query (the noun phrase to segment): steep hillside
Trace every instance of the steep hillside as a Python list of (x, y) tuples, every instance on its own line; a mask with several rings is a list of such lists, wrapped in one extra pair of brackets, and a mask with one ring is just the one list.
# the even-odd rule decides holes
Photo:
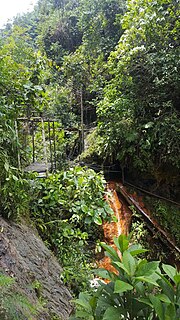
[[(14, 223), (5, 221), (4, 219), (0, 217), (0, 224), (1, 228), (0, 237), (0, 272), (15, 279), (15, 283), (13, 287), (14, 294), (18, 292), (23, 296), (27, 297), (30, 303), (34, 305), (39, 304), (44, 304), (36, 319), (43, 320), (47, 319), (52, 320), (56, 315), (56, 319), (68, 319), (70, 312), (71, 314), (72, 307), (70, 302), (71, 298), (71, 295), (65, 286), (61, 283), (60, 276), (62, 269), (56, 259), (46, 247), (33, 228), (25, 225), (18, 225)], [(17, 313), (19, 308), (16, 305), (16, 311)], [(18, 318), (21, 319), (21, 311)], [(25, 314), (22, 318), (26, 319)]]

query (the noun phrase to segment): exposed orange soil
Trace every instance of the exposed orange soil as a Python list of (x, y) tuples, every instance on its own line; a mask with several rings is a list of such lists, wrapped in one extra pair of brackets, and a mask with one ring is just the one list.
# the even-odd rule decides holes
[[(120, 183), (112, 182), (108, 182), (107, 187), (108, 195), (106, 195), (106, 200), (110, 205), (113, 210), (115, 215), (117, 219), (117, 222), (113, 222), (109, 223), (107, 222), (103, 224), (104, 235), (104, 239), (106, 243), (116, 249), (116, 248), (113, 242), (113, 238), (118, 236), (122, 234), (128, 235), (131, 223), (132, 213), (128, 206), (126, 201), (124, 199), (124, 195), (130, 199), (131, 199), (133, 204), (150, 220), (153, 225), (157, 227), (170, 243), (173, 243), (173, 241), (167, 232), (162, 229), (146, 207), (145, 206), (142, 197), (137, 195), (137, 193), (129, 194), (124, 186)], [(115, 268), (111, 264), (110, 258), (105, 256), (103, 259), (98, 262), (99, 268), (103, 268), (110, 271), (116, 272)], [(123, 192), (117, 195), (116, 189), (120, 188)], [(175, 261), (176, 264), (179, 270), (179, 262)], [(120, 252), (117, 251), (120, 257)]]
[[(109, 203), (111, 208), (112, 208), (117, 219), (117, 222), (110, 222), (112, 223), (105, 222), (103, 225), (104, 235), (104, 239), (106, 243), (116, 249), (116, 248), (113, 242), (113, 238), (118, 236), (122, 234), (128, 235), (131, 221), (131, 216), (132, 214), (130, 210), (123, 200), (120, 200), (118, 195), (116, 191), (116, 183), (114, 182), (108, 182), (107, 187), (108, 195), (106, 195), (106, 201)], [(98, 264), (100, 268), (104, 268), (107, 270), (111, 271), (116, 272), (116, 271), (110, 263), (110, 258), (105, 256), (102, 260), (100, 260)]]

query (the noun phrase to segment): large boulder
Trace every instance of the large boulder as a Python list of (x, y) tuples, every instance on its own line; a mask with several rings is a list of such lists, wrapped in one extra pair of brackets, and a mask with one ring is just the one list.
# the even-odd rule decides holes
[(41, 320), (63, 319), (68, 319), (73, 307), (70, 302), (71, 298), (71, 294), (61, 281), (60, 276), (62, 269), (57, 260), (44, 244), (33, 227), (22, 224), (15, 224), (17, 223), (7, 221), (0, 217), (0, 272), (7, 276), (14, 277), (15, 279), (16, 290), (20, 291), (21, 294), (25, 295), (32, 304), (36, 304), (40, 298), (45, 304), (43, 311), (39, 313), (36, 319)]

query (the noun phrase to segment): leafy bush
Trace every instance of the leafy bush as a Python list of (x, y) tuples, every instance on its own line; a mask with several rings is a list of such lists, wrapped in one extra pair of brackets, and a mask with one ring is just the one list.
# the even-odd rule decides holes
[(14, 126), (14, 110), (10, 106), (2, 105), (0, 100), (0, 195), (1, 193), (0, 202), (0, 212), (4, 217), (9, 218), (17, 219), (23, 214), (27, 213), (29, 204), (28, 193), (29, 187), (29, 183), (25, 176), (18, 168), (18, 153), (17, 151), (20, 146), (19, 144)]
[(90, 320), (107, 320), (111, 319), (116, 320), (124, 319), (128, 320), (133, 319), (160, 320), (171, 319), (176, 320), (180, 318), (180, 273), (172, 266), (165, 264), (160, 265), (159, 261), (153, 261), (149, 262), (145, 259), (137, 258), (138, 255), (146, 251), (139, 245), (129, 245), (129, 239), (122, 234), (119, 238), (115, 238), (114, 242), (118, 251), (107, 245), (102, 242), (102, 246), (106, 251), (106, 255), (110, 257), (112, 265), (115, 269), (115, 272), (103, 270), (97, 270), (97, 275), (110, 281), (106, 284), (100, 281), (98, 289), (93, 293), (81, 293), (75, 301), (77, 308), (75, 316), (71, 316), (71, 320), (83, 319)]
[(58, 218), (63, 219), (67, 219), (75, 225), (82, 228), (93, 223), (100, 225), (102, 224), (102, 218), (111, 221), (112, 211), (107, 203), (104, 199), (105, 190), (104, 186), (105, 182), (101, 174), (96, 173), (93, 170), (79, 167), (75, 167), (70, 169), (71, 170), (50, 175), (49, 178), (36, 183), (33, 192), (35, 196), (32, 206), (32, 211), (33, 217), (40, 218), (42, 217), (44, 222), (49, 222), (48, 223), (54, 219), (58, 220)]
[(7, 218), (11, 218), (15, 219), (19, 218), (21, 214), (25, 214), (28, 210), (29, 201), (28, 198), (29, 183), (22, 172), (17, 169), (17, 149), (18, 145), (14, 129), (13, 128), (13, 122), (7, 121), (3, 118), (0, 122), (0, 134), (1, 132), (0, 141), (0, 191), (1, 195), (0, 202), (0, 210), (2, 215)]
[(114, 51), (111, 51), (108, 63), (109, 72), (111, 76), (104, 89), (104, 99), (99, 103), (97, 111), (99, 119), (99, 133), (104, 141), (102, 145), (102, 155), (108, 159), (119, 160), (121, 164), (136, 171), (149, 173), (156, 178), (156, 171), (162, 171), (166, 173), (172, 170), (176, 170), (177, 175), (179, 168), (179, 131), (180, 121), (178, 116), (179, 94), (179, 47), (177, 43), (178, 35), (178, 23), (179, 9), (177, 0), (171, 1), (165, 1), (159, 0), (155, 1), (147, 0), (146, 1), (138, 0), (135, 3), (130, 0), (127, 3), (127, 10), (121, 21), (124, 32), (119, 41)]
[(64, 271), (62, 275), (64, 281), (70, 285), (76, 295), (81, 289), (85, 288), (88, 282), (87, 270), (89, 270), (90, 255), (89, 250), (89, 241), (93, 242), (95, 247), (95, 242), (98, 238), (100, 233), (96, 227), (102, 224), (102, 220), (111, 220), (113, 213), (106, 201), (103, 198), (105, 193), (104, 180), (102, 175), (94, 172), (93, 170), (79, 167), (75, 167), (67, 171), (53, 174), (46, 179), (36, 181), (33, 188), (33, 200), (31, 204), (31, 216), (42, 237), (59, 258), (60, 262), (64, 266)]
[(4, 217), (14, 219), (16, 220), (20, 218), (20, 216), (24, 215), (28, 213), (29, 213), (29, 192), (28, 194), (29, 187), (29, 183), (27, 179), (23, 176), (22, 172), (11, 166), (10, 167), (6, 161), (4, 165), (5, 176), (5, 180), (2, 184), (1, 182), (0, 191), (1, 192), (0, 207), (1, 213)]

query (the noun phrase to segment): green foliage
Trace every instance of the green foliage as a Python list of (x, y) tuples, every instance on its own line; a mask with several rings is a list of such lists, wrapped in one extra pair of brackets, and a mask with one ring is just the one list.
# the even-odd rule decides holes
[(0, 55), (0, 70), (1, 74), (0, 83), (0, 91), (1, 95), (0, 99), (1, 107), (5, 107), (7, 115), (8, 113), (15, 118), (20, 115), (25, 115), (30, 116), (32, 111), (42, 111), (47, 105), (47, 97), (44, 89), (41, 85), (45, 78), (45, 66), (47, 62), (45, 58), (39, 52), (35, 52), (27, 43), (29, 38), (25, 29), (15, 26), (10, 35), (3, 38), (5, 39), (0, 39), (1, 44)]
[(21, 215), (25, 215), (28, 211), (29, 201), (28, 197), (29, 183), (25, 176), (21, 171), (17, 169), (18, 163), (17, 148), (19, 147), (16, 135), (14, 128), (13, 121), (7, 119), (9, 113), (5, 114), (4, 108), (2, 108), (0, 123), (0, 133), (1, 131), (0, 140), (0, 191), (1, 195), (0, 204), (0, 209), (1, 213), (4, 217), (9, 218), (18, 219)]
[(11, 29), (11, 34), (7, 35), (0, 39), (1, 46), (0, 51), (0, 138), (0, 189), (1, 195), (0, 206), (1, 214), (5, 217), (18, 219), (20, 215), (27, 213), (29, 201), (28, 194), (29, 184), (25, 178), (24, 174), (18, 170), (19, 166), (18, 159), (18, 151), (21, 147), (17, 134), (15, 126), (15, 121), (18, 116), (30, 116), (32, 112), (43, 110), (46, 106), (47, 97), (41, 84), (44, 78), (44, 74), (45, 58), (42, 57), (39, 52), (35, 52), (30, 46), (28, 42), (29, 38), (26, 32), (26, 29), (15, 26)]
[(26, 318), (33, 320), (38, 315), (40, 306), (38, 305), (33, 305), (24, 294), (20, 294), (16, 286), (15, 285), (15, 279), (8, 276), (6, 276), (2, 274), (0, 274), (0, 315), (2, 320), (7, 320), (5, 319), (11, 320), (28, 319)]
[(89, 1), (85, 0), (78, 1), (70, 0), (57, 2), (44, 0), (40, 0), (35, 8), (33, 13), (15, 19), (14, 24), (28, 29), (29, 43), (44, 52), (50, 60), (49, 65), (51, 69), (51, 75), (47, 80), (50, 95), (51, 114), (55, 114), (61, 119), (62, 123), (70, 124), (67, 115), (71, 114), (71, 120), (76, 119), (80, 114), (77, 104), (79, 104), (79, 94), (78, 90), (83, 86), (83, 101), (85, 110), (88, 114), (90, 107), (95, 115), (96, 102), (99, 98), (97, 94), (101, 94), (107, 72), (106, 71), (105, 62), (110, 52), (116, 45), (122, 32), (118, 18), (124, 12), (125, 2), (117, 0), (110, 0), (102, 1), (93, 0)]
[(75, 301), (77, 309), (75, 316), (73, 316), (69, 319), (75, 319), (104, 320), (112, 318), (113, 320), (126, 319), (157, 319), (162, 320), (171, 318), (175, 320), (179, 318), (180, 314), (179, 294), (180, 279), (180, 275), (176, 269), (170, 265), (162, 264), (162, 268), (160, 269), (159, 261), (153, 261), (149, 262), (145, 259), (142, 259), (137, 256), (145, 251), (140, 245), (129, 245), (129, 239), (123, 235), (114, 239), (116, 247), (121, 254), (121, 259), (115, 249), (102, 243), (103, 248), (106, 250), (106, 255), (111, 258), (111, 262), (116, 271), (114, 272), (97, 270), (97, 274), (102, 278), (106, 278), (111, 281), (106, 284), (101, 282), (95, 293), (81, 293)]
[[(38, 52), (34, 52), (34, 49), (30, 46), (28, 33), (26, 29), (20, 27), (14, 26), (9, 34), (5, 34), (0, 39), (1, 46), (0, 51), (0, 139), (0, 188), (1, 196), (0, 205), (1, 213), (4, 217), (19, 218), (20, 215), (27, 213), (29, 204), (28, 193), (29, 185), (23, 173), (19, 171), (20, 167), (18, 156), (18, 152), (22, 147), (19, 141), (22, 140), (22, 137), (17, 137), (17, 128), (14, 121), (20, 116), (31, 116), (35, 112), (45, 111), (48, 97), (43, 86), (46, 76), (45, 67), (48, 61)], [(23, 156), (26, 155), (26, 150), (23, 150)]]
[(59, 119), (62, 124), (63, 128), (66, 127), (70, 128), (71, 127), (77, 127), (78, 119), (78, 115), (74, 113), (75, 103), (75, 97), (73, 93), (72, 82), (71, 78), (67, 81), (66, 85), (60, 85), (56, 82), (57, 83), (53, 84), (51, 90), (50, 88), (51, 95), (51, 99), (49, 107), (49, 111), (52, 115), (56, 114), (57, 119)]
[(78, 4), (74, 1), (63, 1), (60, 6), (55, 4), (50, 1), (39, 1), (39, 6), (36, 10), (40, 22), (38, 26), (38, 37), (37, 42), (43, 47), (47, 54), (47, 56), (57, 63), (59, 65), (62, 63), (63, 57), (66, 53), (74, 52), (76, 48), (81, 44), (82, 34), (78, 27), (78, 16), (76, 10)]
[(4, 167), (3, 169), (4, 173), (4, 177), (5, 181), (1, 182), (0, 190), (1, 194), (0, 207), (1, 213), (4, 217), (14, 219), (19, 219), (22, 215), (24, 216), (28, 214), (29, 210), (29, 200), (30, 202), (29, 195), (29, 181), (24, 177), (22, 173), (15, 168), (10, 166), (9, 166), (8, 162), (4, 162)]
[(122, 20), (122, 24), (124, 31), (117, 46), (115, 51), (111, 52), (108, 65), (112, 79), (106, 84), (104, 100), (99, 104), (98, 112), (99, 120), (99, 129), (104, 141), (106, 149), (102, 148), (102, 155), (107, 156), (120, 160), (121, 164), (131, 167), (136, 168), (140, 171), (155, 174), (155, 169), (160, 168), (166, 172), (172, 167), (179, 168), (179, 158), (175, 155), (179, 154), (179, 136), (178, 132), (179, 124), (178, 114), (179, 94), (179, 78), (178, 74), (179, 64), (178, 28), (179, 24), (178, 19), (179, 14), (178, 1), (153, 1), (149, 0), (143, 1), (139, 0), (135, 2), (130, 0), (128, 3), (127, 11)]
[[(8, 29), (2, 35), (1, 40), (2, 44), (0, 70), (2, 74), (2, 96), (5, 101), (12, 102), (16, 113), (27, 113), (35, 110), (42, 111), (49, 115), (58, 117), (63, 126), (69, 125), (78, 127), (80, 123), (80, 100), (83, 100), (85, 123), (96, 120), (95, 112), (99, 99), (98, 112), (99, 125), (98, 130), (98, 156), (110, 162), (118, 159), (123, 166), (131, 167), (135, 170), (151, 173), (156, 179), (158, 170), (165, 172), (172, 170), (178, 171), (179, 165), (179, 120), (178, 116), (179, 94), (179, 47), (178, 43), (179, 29), (179, 12), (178, 1), (160, 0), (155, 1), (149, 0), (127, 1), (127, 9), (124, 1), (116, 0), (84, 0), (78, 1), (70, 0), (62, 1), (40, 0), (33, 13), (15, 19), (15, 28)], [(44, 54), (34, 52), (32, 46), (41, 50)], [(44, 53), (49, 57), (48, 61)]]
[(75, 226), (67, 226), (66, 224), (65, 228), (58, 233), (54, 242), (54, 245), (56, 249), (58, 259), (63, 267), (63, 271), (61, 275), (61, 279), (62, 279), (64, 283), (71, 291), (76, 297), (80, 291), (86, 290), (89, 286), (89, 280), (91, 279), (91, 275), (90, 271), (92, 267), (91, 265), (92, 259), (92, 252), (89, 252), (87, 238), (88, 240), (88, 234), (79, 230), (72, 229)]
[(105, 182), (101, 174), (97, 174), (93, 170), (79, 167), (69, 169), (71, 170), (50, 175), (47, 179), (41, 181), (39, 180), (34, 182), (33, 193), (33, 200), (31, 203), (31, 216), (42, 237), (55, 252), (64, 268), (62, 276), (65, 282), (69, 284), (76, 294), (87, 285), (88, 279), (87, 270), (89, 270), (88, 262), (90, 261), (90, 256), (88, 248), (88, 241), (95, 242), (99, 236), (99, 232), (96, 226), (102, 225), (102, 220), (111, 220), (112, 216), (112, 211), (107, 203), (103, 198), (105, 193), (104, 186)]
[[(179, 255), (176, 250), (169, 250), (166, 240), (162, 238), (162, 235), (158, 232), (156, 228), (152, 226), (150, 227), (148, 223), (143, 219), (142, 215), (135, 211), (133, 212), (131, 228), (132, 232), (132, 236), (131, 241), (136, 244), (140, 244), (149, 250), (144, 256), (147, 260), (153, 260), (151, 259), (159, 260), (163, 263), (168, 263), (174, 261), (171, 263), (176, 263), (179, 259)], [(152, 203), (152, 198), (146, 196), (143, 199), (145, 203), (145, 207), (148, 207), (152, 215), (158, 223), (167, 233), (176, 244), (178, 246), (179, 233), (178, 232), (178, 224), (179, 210), (175, 206), (156, 199)], [(158, 213), (157, 208), (161, 209)], [(173, 213), (173, 222), (172, 219), (172, 211)]]
[(87, 49), (92, 56), (97, 56), (102, 51), (107, 57), (109, 53), (114, 47), (118, 41), (121, 33), (121, 29), (119, 24), (117, 23), (116, 18), (119, 15), (123, 13), (125, 5), (124, 1), (109, 0), (101, 1), (93, 0), (89, 1), (85, 0), (81, 0), (80, 5), (79, 26), (83, 33), (83, 41)]
[(97, 162), (101, 162), (102, 147), (102, 143), (104, 143), (104, 140), (98, 135), (98, 131), (97, 128), (94, 128), (86, 137), (86, 143), (88, 147), (86, 148), (84, 152), (81, 153), (80, 158), (81, 160), (92, 164), (94, 161)]
[[(127, 9), (125, 13), (125, 2), (118, 0), (79, 0), (81, 1), (69, 0), (62, 1), (40, 0), (33, 13), (15, 19), (15, 25), (0, 32), (0, 50), (0, 144), (0, 189), (1, 193), (0, 208), (3, 216), (16, 218), (28, 210), (28, 184), (24, 176), (17, 170), (19, 141), (23, 142), (23, 134), (17, 139), (14, 127), (14, 119), (19, 116), (30, 116), (35, 113), (57, 117), (63, 126), (79, 127), (80, 117), (80, 101), (84, 106), (84, 112), (87, 116), (87, 123), (91, 118), (90, 114), (94, 111), (104, 91), (104, 98), (98, 105), (99, 126), (90, 138), (91, 148), (84, 156), (97, 155), (96, 160), (111, 161), (118, 160), (123, 165), (144, 172), (150, 172), (159, 183), (163, 180), (158, 176), (159, 172), (177, 172), (179, 165), (179, 120), (178, 116), (179, 94), (179, 9), (177, 0), (140, 0), (127, 2)], [(32, 210), (32, 216), (43, 237), (58, 254), (66, 267), (63, 277), (67, 282), (73, 275), (72, 263), (74, 258), (76, 270), (80, 265), (85, 275), (87, 257), (83, 258), (86, 245), (96, 228), (95, 224), (100, 225), (104, 219), (110, 216), (109, 208), (103, 199), (104, 190), (101, 178), (92, 171), (77, 169), (51, 176), (45, 181), (34, 182)], [(58, 132), (57, 143), (57, 155), (62, 165), (65, 148), (71, 151), (72, 140), (78, 139), (76, 135), (70, 137), (68, 148), (63, 130)], [(170, 213), (159, 204), (156, 211), (161, 220), (170, 222)], [(41, 144), (40, 135), (37, 128), (35, 139)], [(39, 160), (42, 149), (39, 145), (36, 156)], [(178, 240), (177, 230), (174, 225), (171, 229)], [(72, 259), (68, 250), (74, 242)], [(76, 272), (76, 279), (79, 287), (80, 277)], [(110, 308), (105, 317), (109, 317)], [(139, 234), (144, 232), (141, 227)], [(167, 177), (164, 182), (169, 183)], [(177, 217), (174, 223), (178, 223)]]
[(180, 218), (179, 211), (179, 207), (177, 206), (162, 200), (155, 200), (152, 202), (150, 198), (146, 196), (145, 200), (145, 204), (146, 202), (149, 208), (149, 209), (156, 220), (158, 220), (159, 224), (163, 226), (163, 228), (167, 230), (172, 236), (177, 244), (178, 246), (180, 243), (179, 230)]
[(17, 152), (18, 144), (13, 122), (10, 117), (10, 119), (8, 119), (8, 109), (6, 113), (5, 107), (2, 107), (0, 111), (1, 112), (0, 123), (0, 148), (1, 162), (9, 161), (12, 165), (17, 166), (18, 158), (14, 156)]
[(55, 219), (61, 218), (68, 219), (76, 225), (83, 227), (92, 223), (102, 224), (102, 219), (110, 219), (112, 212), (108, 205), (103, 198), (104, 192), (104, 186), (105, 182), (101, 174), (96, 174), (92, 169), (84, 169), (80, 167), (70, 168), (69, 171), (62, 172), (50, 175), (49, 178), (39, 183), (37, 182), (36, 196), (33, 208), (34, 215), (39, 212), (46, 215), (45, 219), (49, 220), (47, 212), (49, 214), (52, 221), (53, 215)]
[[(66, 161), (66, 147), (67, 141), (65, 138), (65, 133), (60, 122), (54, 121), (54, 123), (50, 122), (43, 122), (43, 126), (41, 122), (29, 122), (28, 127), (27, 127), (25, 122), (19, 123), (18, 125), (21, 135), (19, 138), (20, 145), (22, 146), (21, 151), (21, 159), (22, 166), (33, 162), (33, 153), (32, 134), (32, 130), (34, 137), (34, 162), (44, 163), (44, 144), (46, 147), (46, 154), (48, 163), (54, 160), (55, 155), (56, 157), (56, 166), (59, 170), (59, 168), (65, 167)], [(45, 143), (44, 143), (42, 135), (42, 125), (44, 131)], [(54, 142), (56, 147), (54, 152)]]

